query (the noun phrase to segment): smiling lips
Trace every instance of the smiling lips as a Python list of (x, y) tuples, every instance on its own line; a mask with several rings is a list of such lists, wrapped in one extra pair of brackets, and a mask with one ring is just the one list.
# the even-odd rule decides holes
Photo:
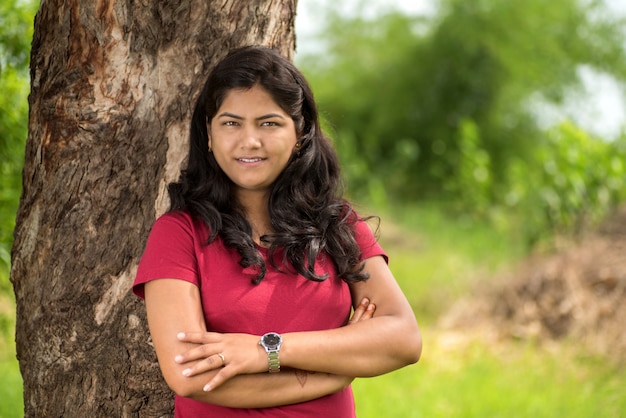
[(262, 158), (257, 157), (255, 158), (238, 158), (237, 160), (241, 162), (248, 163), (254, 163), (259, 162), (265, 160)]

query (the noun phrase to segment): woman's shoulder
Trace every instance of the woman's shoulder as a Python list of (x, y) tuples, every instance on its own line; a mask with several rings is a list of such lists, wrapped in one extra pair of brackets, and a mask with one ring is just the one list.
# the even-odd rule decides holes
[(370, 237), (375, 238), (378, 232), (378, 226), (379, 220), (375, 217), (357, 217), (353, 221), (354, 228), (357, 238), (360, 237), (368, 238)]
[(187, 211), (178, 210), (174, 211), (167, 212), (158, 216), (154, 224), (154, 227), (166, 228), (181, 227), (193, 227), (193, 220), (191, 216)]
[(374, 216), (360, 217), (355, 211), (354, 216), (354, 224), (355, 238), (362, 252), (362, 257), (365, 259), (377, 255), (381, 255), (388, 263), (388, 256), (378, 241), (380, 222), (380, 217)]
[(157, 217), (157, 222), (182, 222), (191, 223), (192, 217), (190, 213), (186, 210), (175, 210), (169, 211), (164, 213)]
[(163, 214), (158, 217), (154, 224), (153, 229), (170, 230), (168, 231), (179, 230), (183, 230), (191, 234), (195, 235), (199, 234), (204, 235), (208, 234), (208, 228), (205, 222), (200, 219), (193, 216), (186, 210), (177, 210), (173, 211), (170, 211)]

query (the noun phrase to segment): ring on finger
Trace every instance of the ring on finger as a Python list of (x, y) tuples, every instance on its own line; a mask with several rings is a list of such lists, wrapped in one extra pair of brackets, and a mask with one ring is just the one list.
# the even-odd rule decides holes
[(216, 354), (219, 356), (222, 362), (222, 366), (225, 366), (225, 358), (223, 354), (221, 353)]

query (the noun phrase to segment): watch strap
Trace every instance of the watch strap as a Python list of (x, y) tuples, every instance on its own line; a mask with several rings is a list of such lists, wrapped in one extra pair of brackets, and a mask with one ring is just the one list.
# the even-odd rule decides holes
[(270, 350), (272, 351), (268, 351), (268, 356), (269, 372), (272, 373), (279, 372), (280, 370), (280, 364), (279, 355), (278, 351), (274, 350)]

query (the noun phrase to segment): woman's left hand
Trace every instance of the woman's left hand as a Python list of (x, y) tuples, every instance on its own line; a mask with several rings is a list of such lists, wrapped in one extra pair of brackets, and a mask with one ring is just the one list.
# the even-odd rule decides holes
[(259, 337), (254, 335), (246, 334), (206, 332), (186, 333), (181, 332), (177, 336), (180, 341), (197, 344), (197, 347), (175, 357), (175, 361), (180, 364), (195, 362), (183, 371), (184, 375), (190, 377), (212, 370), (221, 369), (202, 390), (209, 391), (216, 388), (232, 377), (241, 374), (261, 373), (267, 370), (267, 355), (262, 347), (258, 343)]

